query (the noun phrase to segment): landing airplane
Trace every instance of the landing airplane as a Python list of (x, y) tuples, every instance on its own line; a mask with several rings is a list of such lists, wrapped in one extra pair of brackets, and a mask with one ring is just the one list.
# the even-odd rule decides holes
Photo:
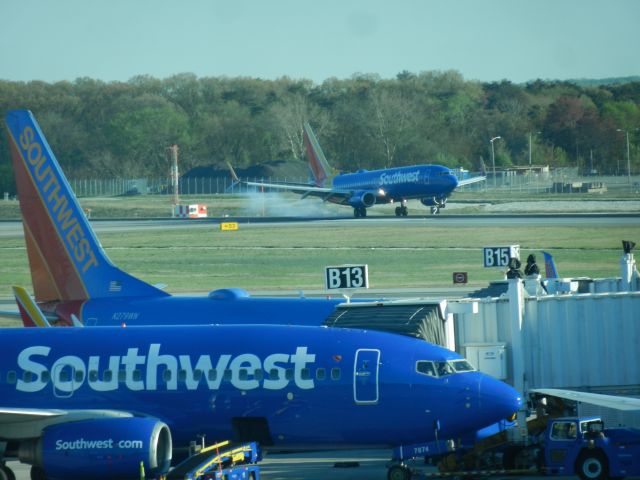
[(268, 183), (241, 181), (231, 167), (231, 174), (235, 181), (245, 185), (268, 189), (285, 190), (302, 195), (302, 198), (313, 196), (329, 202), (353, 207), (355, 217), (366, 217), (368, 208), (376, 204), (399, 203), (395, 210), (395, 216), (408, 216), (407, 201), (411, 199), (419, 199), (422, 204), (431, 208), (431, 213), (436, 214), (446, 206), (447, 199), (458, 186), (466, 185), (486, 180), (486, 176), (481, 176), (460, 180), (446, 167), (439, 165), (417, 165), (369, 171), (361, 170), (355, 173), (345, 173), (334, 176), (331, 188), (324, 185), (329, 176), (329, 165), (316, 137), (309, 124), (305, 123), (303, 136), (311, 171), (314, 181), (307, 185), (280, 183)]
[[(111, 263), (86, 218), (50, 147), (31, 112), (24, 110), (7, 112), (6, 122), (22, 217), (35, 298), (47, 321), (59, 325), (73, 325), (76, 320), (86, 325), (155, 324), (268, 323), (320, 325), (334, 310), (340, 299), (251, 298), (244, 290), (231, 288), (213, 291), (207, 296), (175, 297), (122, 271)], [(22, 310), (22, 317), (26, 324), (30, 321)]]
[(511, 387), (476, 370), (458, 354), (423, 341), (382, 332), (319, 327), (264, 325), (199, 325), (85, 328), (0, 328), (0, 480), (14, 478), (4, 461), (16, 459), (32, 465), (32, 479), (123, 479), (136, 477), (141, 461), (150, 476), (164, 474), (173, 458), (203, 433), (208, 440), (258, 441), (265, 448), (288, 449), (380, 448), (454, 438), (474, 432), (511, 416), (521, 405), (520, 395)]

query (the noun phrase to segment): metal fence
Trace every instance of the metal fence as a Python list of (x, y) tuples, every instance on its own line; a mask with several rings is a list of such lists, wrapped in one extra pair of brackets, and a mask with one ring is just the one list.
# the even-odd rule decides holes
[[(486, 181), (458, 188), (462, 191), (490, 191), (508, 193), (520, 192), (533, 194), (549, 193), (595, 192), (609, 190), (640, 192), (640, 176), (581, 176), (573, 169), (560, 169), (545, 173), (529, 172), (514, 174), (507, 172), (498, 172), (494, 178), (490, 173)], [(77, 196), (84, 197), (117, 196), (147, 194), (168, 195), (173, 194), (169, 178), (139, 178), (135, 179), (71, 179), (70, 184)], [(257, 190), (254, 188), (239, 184), (229, 177), (184, 177), (179, 180), (179, 194), (184, 195), (237, 194)], [(241, 179), (246, 181), (268, 183), (306, 183), (308, 178), (253, 177)]]
[[(146, 194), (169, 195), (174, 193), (169, 178), (139, 178), (135, 179), (70, 179), (70, 184), (77, 197), (121, 196)], [(255, 191), (255, 188), (240, 184), (227, 177), (184, 177), (179, 180), (178, 190), (181, 195), (218, 194), (233, 194), (244, 193), (248, 191)], [(243, 181), (270, 183), (293, 183), (305, 183), (307, 179), (278, 178), (270, 177), (262, 177), (260, 178), (242, 178)]]

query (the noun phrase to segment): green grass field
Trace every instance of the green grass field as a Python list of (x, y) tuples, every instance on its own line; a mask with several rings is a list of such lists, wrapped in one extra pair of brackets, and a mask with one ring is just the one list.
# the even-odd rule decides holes
[[(99, 238), (111, 260), (119, 267), (150, 283), (167, 283), (169, 292), (204, 291), (228, 287), (241, 287), (250, 290), (275, 290), (322, 289), (324, 266), (350, 263), (365, 263), (369, 265), (370, 286), (374, 288), (446, 286), (452, 284), (452, 271), (468, 271), (470, 285), (479, 286), (502, 277), (503, 272), (482, 267), (482, 246), (520, 244), (522, 258), (536, 252), (542, 269), (541, 249), (552, 252), (562, 276), (585, 276), (597, 278), (619, 276), (620, 239), (638, 239), (638, 228), (585, 227), (512, 228), (508, 229), (452, 227), (444, 228), (425, 221), (424, 225), (403, 225), (399, 222), (370, 226), (336, 224), (319, 228), (311, 225), (295, 226), (241, 225), (237, 232), (221, 232), (214, 223), (210, 228), (192, 228), (110, 233), (101, 233)], [(10, 296), (13, 283), (30, 287), (30, 276), (23, 238), (3, 238), (0, 244), (0, 296)]]

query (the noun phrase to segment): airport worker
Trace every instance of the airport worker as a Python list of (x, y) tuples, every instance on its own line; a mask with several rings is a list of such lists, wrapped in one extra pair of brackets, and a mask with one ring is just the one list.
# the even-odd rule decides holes
[(524, 274), (527, 276), (532, 275), (539, 275), (540, 273), (539, 269), (536, 263), (536, 258), (534, 254), (530, 254), (527, 259), (527, 263), (524, 270)]
[(523, 275), (521, 269), (520, 271), (521, 263), (517, 258), (512, 257), (509, 261), (509, 268), (506, 274), (507, 279), (523, 278)]

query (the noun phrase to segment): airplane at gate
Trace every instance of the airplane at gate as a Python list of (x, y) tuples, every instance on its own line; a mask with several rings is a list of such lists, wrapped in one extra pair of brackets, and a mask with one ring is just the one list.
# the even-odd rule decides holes
[(376, 204), (399, 203), (395, 210), (396, 216), (408, 216), (407, 201), (411, 199), (419, 199), (422, 204), (431, 208), (431, 213), (436, 214), (446, 206), (447, 199), (457, 187), (486, 180), (486, 176), (481, 176), (460, 180), (446, 167), (439, 165), (417, 165), (369, 171), (361, 170), (355, 173), (345, 173), (334, 176), (331, 188), (324, 185), (329, 176), (328, 163), (317, 139), (309, 124), (305, 122), (303, 137), (314, 182), (307, 185), (280, 183), (268, 183), (241, 181), (231, 167), (231, 173), (235, 181), (245, 185), (278, 190), (285, 190), (300, 194), (304, 198), (311, 196), (320, 198), (324, 201), (353, 207), (355, 217), (366, 217), (368, 208)]
[(15, 478), (4, 462), (17, 459), (31, 465), (34, 480), (124, 479), (137, 477), (140, 462), (150, 476), (158, 476), (168, 470), (173, 451), (178, 455), (203, 433), (209, 443), (219, 440), (258, 441), (264, 448), (285, 449), (383, 448), (460, 437), (510, 417), (522, 406), (519, 394), (509, 386), (476, 370), (455, 352), (415, 339), (381, 332), (317, 327), (269, 325), (203, 325), (87, 328), (0, 328), (0, 480)]
[[(77, 321), (86, 325), (154, 324), (268, 323), (320, 325), (334, 310), (342, 299), (253, 298), (241, 289), (225, 289), (213, 291), (207, 296), (173, 296), (121, 270), (112, 264), (96, 237), (39, 126), (29, 110), (8, 111), (6, 116), (11, 154), (22, 215), (25, 238), (35, 298), (46, 320), (55, 325), (73, 325)], [(21, 306), (22, 320), (29, 325), (35, 325)], [(23, 305), (24, 296), (17, 303)]]

